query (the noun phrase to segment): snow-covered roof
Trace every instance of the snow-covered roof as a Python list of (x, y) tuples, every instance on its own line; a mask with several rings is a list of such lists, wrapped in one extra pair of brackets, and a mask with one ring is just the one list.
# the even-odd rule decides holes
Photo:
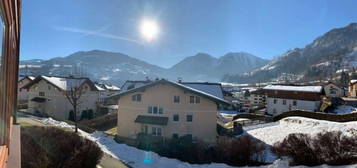
[(105, 85), (107, 84), (104, 85), (106, 89), (115, 91), (119, 91), (121, 89), (119, 87), (112, 85)]
[(36, 78), (33, 76), (26, 76), (30, 79), (33, 80)]
[(35, 79), (35, 77), (33, 76), (23, 76), (25, 77), (20, 77), (19, 76), (18, 81), (23, 81), (21, 80), (27, 79), (31, 80), (31, 81)]
[(55, 85), (63, 90), (68, 90), (73, 87), (77, 87), (81, 85), (82, 83), (86, 81), (86, 79), (84, 78), (67, 78), (61, 77), (45, 76), (41, 76), (42, 78)]
[(278, 85), (269, 85), (262, 88), (265, 90), (272, 90), (289, 91), (304, 92), (308, 92), (319, 93), (322, 91), (322, 86), (294, 86)]
[(99, 85), (100, 84), (95, 84), (95, 88), (96, 86), (97, 90), (102, 91), (106, 90)]
[[(125, 87), (125, 84), (123, 85), (124, 89), (122, 89), (120, 93), (112, 96), (112, 98), (119, 97), (126, 94), (134, 91), (139, 88), (148, 87), (150, 87), (156, 84), (156, 83), (163, 82), (172, 84), (172, 85), (180, 87), (199, 94), (208, 98), (211, 99), (229, 104), (231, 104), (225, 100), (224, 101), (223, 94), (224, 93), (219, 94), (217, 90), (217, 88), (211, 90), (207, 88), (212, 88), (210, 87), (198, 87), (198, 85), (192, 85), (192, 87), (189, 86), (182, 83), (180, 83), (163, 79), (160, 80), (146, 82), (147, 84), (141, 83), (143, 82), (138, 82), (141, 86), (133, 88), (129, 88)], [(220, 86), (220, 84), (217, 85), (220, 87), (220, 91), (222, 92), (222, 90)], [(206, 90), (208, 92), (202, 91), (206, 89)], [(127, 89), (124, 91), (122, 90)], [(193, 87), (195, 86), (196, 88)], [(217, 97), (220, 96), (222, 97)]]
[(197, 89), (198, 90), (209, 94), (219, 98), (224, 99), (224, 98), (221, 85), (218, 83), (187, 83), (183, 82), (179, 84), (182, 84), (191, 88)]
[(357, 82), (357, 79), (353, 79), (349, 81), (351, 82), (349, 83), (353, 83), (352, 84)]

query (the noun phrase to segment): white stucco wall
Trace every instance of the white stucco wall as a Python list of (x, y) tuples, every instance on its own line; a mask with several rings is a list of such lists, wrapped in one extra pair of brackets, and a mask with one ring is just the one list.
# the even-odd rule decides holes
[[(286, 99), (272, 98), (268, 97), (267, 100), (267, 110), (268, 114), (275, 115), (282, 114), (280, 113), (286, 112), (292, 110), (302, 110), (315, 112), (313, 111), (319, 111), (320, 101), (310, 101), (300, 100), (296, 100), (297, 103), (296, 106), (293, 106), (293, 99)], [(274, 104), (274, 99), (278, 100), (276, 104)], [(284, 100), (286, 100), (286, 104), (284, 106), (283, 101)], [(275, 108), (275, 113), (274, 111)]]
[[(55, 118), (60, 119), (68, 119), (69, 115), (69, 112), (73, 109), (67, 98), (63, 94), (63, 93), (53, 86), (49, 84), (42, 79), (38, 84), (32, 86), (29, 91), (29, 109), (28, 107), (29, 112), (35, 113), (37, 110), (45, 113)], [(96, 104), (99, 95), (97, 91), (93, 91), (87, 90), (84, 95), (80, 99), (82, 103), (79, 105), (78, 112), (78, 117), (82, 116), (81, 115), (80, 111), (85, 110), (92, 109), (95, 114), (97, 108)], [(50, 100), (43, 103), (37, 103), (30, 100), (35, 97), (43, 97)], [(46, 96), (40, 96), (38, 92), (44, 92)]]

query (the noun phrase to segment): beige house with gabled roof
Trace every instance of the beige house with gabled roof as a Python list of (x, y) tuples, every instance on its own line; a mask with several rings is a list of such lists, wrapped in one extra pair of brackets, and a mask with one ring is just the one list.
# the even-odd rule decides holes
[(81, 97), (80, 101), (82, 102), (79, 106), (78, 113), (77, 115), (80, 119), (82, 110), (92, 110), (94, 114), (97, 109), (97, 103), (99, 99), (99, 92), (93, 82), (87, 78), (66, 77), (46, 76), (42, 75), (37, 77), (31, 82), (21, 88), (23, 89), (27, 89), (29, 94), (28, 107), (28, 112), (35, 114), (47, 115), (57, 119), (64, 120), (69, 120), (70, 112), (74, 109), (65, 96), (63, 92), (70, 90), (71, 87), (83, 87), (84, 93)]
[(216, 127), (218, 109), (223, 105), (229, 105), (229, 102), (213, 95), (185, 85), (180, 83), (175, 82), (162, 79), (163, 80), (158, 80), (139, 87), (122, 92), (110, 98), (117, 100), (118, 106), (118, 136), (128, 138), (135, 139), (139, 133), (143, 133), (170, 138), (188, 135), (195, 139), (199, 139), (211, 143), (215, 143), (217, 134)]
[(28, 93), (27, 89), (22, 89), (22, 87), (33, 81), (36, 78), (32, 76), (25, 76), (21, 78), (18, 82), (18, 86), (17, 99), (19, 104), (26, 103), (28, 102)]

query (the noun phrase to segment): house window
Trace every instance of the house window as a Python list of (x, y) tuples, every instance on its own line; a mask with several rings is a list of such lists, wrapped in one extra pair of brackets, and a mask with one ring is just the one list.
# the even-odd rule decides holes
[(149, 126), (146, 125), (142, 126), (142, 133), (143, 133), (147, 134), (148, 132), (148, 127)]
[(45, 92), (39, 92), (39, 96), (45, 96)]
[(140, 102), (141, 100), (141, 94), (134, 94), (136, 95), (132, 95), (132, 101), (135, 101)]
[(196, 104), (200, 103), (200, 97), (196, 96), (190, 96), (190, 103), (192, 104), (196, 103)]
[(274, 99), (273, 102), (275, 104), (277, 104), (277, 99)]
[(173, 121), (179, 121), (179, 115), (178, 114), (174, 114), (173, 117)]
[(155, 136), (161, 136), (162, 134), (162, 129), (161, 128), (153, 127), (152, 128), (151, 134)]
[(180, 96), (174, 96), (174, 103), (180, 103)]
[(293, 102), (293, 106), (297, 106), (297, 101), (295, 99)]
[(157, 136), (161, 136), (162, 134), (162, 129), (161, 128), (157, 128)]
[(195, 103), (200, 103), (200, 97), (196, 97), (198, 96), (194, 97), (196, 98)]
[(163, 108), (161, 107), (158, 108), (158, 113), (161, 114), (163, 114)]
[(187, 122), (192, 122), (193, 118), (193, 116), (191, 115), (187, 115), (186, 118)]
[(276, 114), (276, 110), (277, 109), (273, 108), (273, 114)]
[(194, 96), (190, 96), (190, 103), (194, 103)]
[(153, 113), (153, 109), (152, 106), (149, 106), (148, 108), (148, 112), (149, 114)]
[(153, 108), (153, 114), (157, 114), (158, 112), (158, 108), (159, 107), (155, 106)]
[(172, 138), (176, 139), (180, 138), (179, 137), (177, 133), (173, 133), (172, 136)]
[(151, 131), (152, 135), (156, 135), (157, 133), (156, 127), (152, 127), (152, 133)]
[(51, 86), (48, 86), (48, 90), (51, 90)]
[(283, 100), (283, 105), (286, 105), (286, 100)]

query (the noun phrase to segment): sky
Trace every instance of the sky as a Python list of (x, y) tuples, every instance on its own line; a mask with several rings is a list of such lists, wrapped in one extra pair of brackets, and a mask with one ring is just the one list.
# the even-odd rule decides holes
[[(222, 1), (218, 0), (62, 0), (58, 1), (46, 0), (24, 0), (22, 6), (21, 45), (20, 60), (35, 59), (49, 59), (55, 57), (63, 57), (79, 51), (102, 50), (118, 52), (164, 67), (170, 67), (186, 57), (201, 53), (206, 53), (218, 58), (230, 52), (247, 52), (266, 59), (271, 59), (282, 54), (290, 49), (303, 47), (310, 43), (319, 36), (334, 28), (344, 27), (353, 22), (357, 22), (356, 0), (226, 0)], [(158, 35), (151, 41), (146, 40), (140, 32), (140, 25), (143, 20), (150, 20), (155, 22), (159, 28)]]

